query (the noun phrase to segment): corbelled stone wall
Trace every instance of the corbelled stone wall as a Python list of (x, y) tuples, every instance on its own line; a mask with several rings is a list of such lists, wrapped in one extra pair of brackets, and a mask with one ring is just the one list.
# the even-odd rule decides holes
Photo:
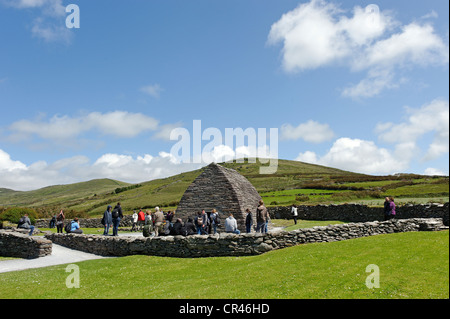
[(217, 235), (172, 236), (147, 238), (141, 237), (113, 237), (94, 235), (56, 234), (49, 234), (45, 236), (56, 244), (103, 256), (111, 256), (144, 255), (178, 257), (185, 258), (223, 256), (244, 256), (261, 254), (269, 251), (306, 243), (329, 242), (382, 234), (416, 231), (434, 231), (441, 230), (443, 226), (442, 219), (428, 219), (414, 218), (416, 219), (393, 220), (380, 222), (354, 223), (325, 226), (318, 226), (307, 229), (300, 229), (288, 232), (282, 231), (264, 234), (257, 233), (236, 235), (224, 233)]
[(237, 171), (212, 163), (204, 168), (202, 173), (196, 178), (183, 195), (176, 210), (176, 218), (182, 218), (184, 222), (188, 217), (194, 217), (198, 211), (204, 210), (210, 212), (214, 209), (216, 209), (222, 221), (220, 229), (224, 229), (224, 222), (230, 212), (232, 213), (237, 221), (238, 227), (241, 231), (245, 230), (245, 211), (248, 207), (255, 217), (256, 213), (256, 208), (261, 197), (251, 183)]
[[(381, 207), (370, 207), (365, 205), (353, 204), (344, 204), (342, 205), (327, 205), (305, 206), (298, 206), (298, 218), (306, 220), (335, 220), (352, 222), (382, 221), (384, 218), (384, 209)], [(445, 225), (449, 226), (449, 202), (442, 204), (433, 204), (411, 205), (398, 206), (396, 209), (396, 219), (423, 218), (442, 218)], [(272, 207), (268, 208), (271, 218), (276, 219), (292, 219), (291, 206), (282, 206), (280, 207)]]
[(21, 233), (10, 231), (4, 230), (0, 230), (0, 256), (7, 257), (13, 257), (30, 259), (35, 258), (41, 257), (52, 254), (52, 242), (47, 239), (39, 237), (32, 237)]

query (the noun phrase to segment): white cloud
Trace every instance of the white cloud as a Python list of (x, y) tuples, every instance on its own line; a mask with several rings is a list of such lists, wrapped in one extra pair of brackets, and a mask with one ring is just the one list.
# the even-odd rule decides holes
[(300, 124), (296, 127), (294, 127), (290, 124), (283, 124), (281, 127), (281, 134), (280, 138), (283, 140), (295, 140), (302, 139), (307, 142), (314, 143), (321, 143), (325, 141), (331, 140), (335, 134), (331, 129), (328, 124), (322, 124), (312, 120), (308, 121), (308, 122)]
[(8, 129), (11, 133), (8, 139), (17, 140), (28, 139), (35, 136), (45, 139), (61, 142), (76, 138), (86, 132), (95, 131), (105, 135), (127, 138), (135, 137), (143, 132), (156, 130), (158, 126), (158, 120), (140, 113), (131, 113), (124, 111), (113, 111), (106, 113), (94, 112), (81, 116), (75, 117), (71, 117), (67, 115), (60, 116), (56, 115), (47, 120), (41, 116), (34, 120), (19, 120), (10, 125)]
[[(371, 174), (390, 174), (405, 171), (413, 160), (419, 159), (423, 162), (434, 160), (449, 152), (449, 103), (445, 100), (437, 99), (419, 108), (406, 108), (406, 116), (404, 121), (400, 123), (385, 122), (377, 124), (375, 131), (381, 141), (393, 145), (393, 150), (377, 146), (373, 141), (348, 138), (338, 138), (323, 157), (311, 151), (301, 152), (295, 160), (316, 164), (334, 167), (350, 171)], [(424, 156), (418, 142), (423, 139), (426, 134), (434, 134), (432, 141), (428, 146)], [(430, 176), (432, 172), (443, 172), (438, 170), (429, 168)]]
[(156, 156), (145, 154), (141, 156), (133, 157), (128, 155), (108, 153), (101, 156), (93, 163), (85, 156), (78, 156), (62, 159), (52, 163), (48, 163), (44, 161), (35, 162), (28, 166), (19, 161), (12, 160), (9, 154), (0, 149), (0, 188), (8, 188), (18, 190), (31, 190), (53, 185), (73, 183), (78, 182), (101, 178), (109, 178), (131, 183), (137, 183), (170, 176), (202, 167), (204, 164), (187, 164), (177, 162), (171, 154), (165, 152), (161, 152)]
[(31, 32), (34, 37), (40, 38), (47, 42), (62, 42), (68, 44), (71, 42), (72, 36), (72, 32), (66, 28), (65, 23), (66, 12), (62, 0), (3, 0), (0, 2), (9, 7), (12, 7), (18, 9), (30, 9), (39, 10), (39, 13), (36, 15), (31, 24)]
[(10, 172), (14, 170), (26, 170), (26, 165), (19, 161), (13, 161), (8, 153), (4, 152), (1, 148), (0, 151), (0, 172)]
[(161, 93), (163, 90), (159, 84), (155, 84), (151, 85), (148, 85), (141, 88), (140, 91), (146, 94), (155, 98), (159, 98)]
[(432, 25), (428, 23), (420, 24), (416, 22), (404, 25), (394, 19), (392, 13), (379, 11), (378, 6), (372, 5), (362, 8), (358, 6), (354, 7), (352, 16), (346, 16), (344, 11), (334, 4), (321, 0), (312, 0), (308, 3), (301, 4), (293, 10), (283, 15), (280, 20), (272, 25), (268, 38), (268, 45), (275, 45), (282, 42), (282, 65), (286, 72), (294, 73), (331, 65), (345, 65), (352, 71), (367, 71), (368, 75), (357, 84), (349, 86), (342, 91), (343, 96), (352, 97), (371, 97), (379, 94), (386, 89), (396, 88), (401, 80), (395, 80), (396, 69), (405, 67), (437, 65), (447, 64), (449, 60), (448, 45), (441, 37), (436, 34)]
[(424, 173), (425, 175), (434, 176), (445, 176), (446, 174), (442, 171), (438, 169), (434, 168), (427, 168)]
[(399, 145), (403, 145), (407, 144), (411, 145), (409, 149), (417, 148), (417, 141), (426, 134), (430, 133), (434, 133), (434, 138), (422, 160), (426, 161), (433, 160), (444, 154), (449, 152), (449, 102), (445, 100), (437, 99), (416, 109), (412, 108), (406, 108), (407, 116), (406, 121), (397, 124), (391, 123), (377, 124), (376, 131), (379, 135), (380, 140), (390, 143), (396, 143)]
[(48, 21), (41, 18), (38, 18), (33, 21), (33, 25), (31, 29), (32, 35), (35, 37), (40, 38), (47, 42), (62, 42), (70, 45), (72, 38), (72, 32), (63, 24), (59, 25), (52, 22), (48, 22)]
[(358, 139), (344, 138), (340, 138), (334, 142), (328, 153), (321, 157), (313, 152), (300, 153), (296, 160), (306, 162), (333, 167), (349, 171), (368, 174), (386, 174), (400, 172), (404, 171), (409, 166), (406, 160), (399, 160), (387, 149), (378, 147), (374, 142)]

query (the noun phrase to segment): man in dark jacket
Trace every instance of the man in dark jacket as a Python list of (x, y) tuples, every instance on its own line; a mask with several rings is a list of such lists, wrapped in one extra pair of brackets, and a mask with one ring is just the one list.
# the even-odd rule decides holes
[(183, 228), (182, 220), (179, 218), (178, 218), (171, 228), (171, 233), (169, 234), (175, 236), (179, 235), (182, 235), (182, 226)]
[(120, 222), (120, 221), (123, 217), (123, 214), (121, 206), (119, 202), (115, 207), (112, 212), (113, 233), (113, 236), (118, 236), (118, 229)]
[(193, 222), (192, 218), (188, 218), (188, 219), (184, 226), (183, 226), (181, 231), (183, 236), (187, 236), (196, 234), (197, 232), (196, 228)]
[(113, 206), (109, 205), (107, 206), (107, 210), (105, 211), (101, 222), (104, 226), (104, 231), (103, 235), (108, 236), (109, 234), (109, 229), (113, 223), (111, 209), (112, 211), (112, 207)]
[(252, 212), (247, 207), (246, 211), (247, 215), (246, 214), (246, 219), (245, 223), (246, 227), (246, 231), (247, 233), (251, 233), (251, 227), (253, 224), (253, 219)]

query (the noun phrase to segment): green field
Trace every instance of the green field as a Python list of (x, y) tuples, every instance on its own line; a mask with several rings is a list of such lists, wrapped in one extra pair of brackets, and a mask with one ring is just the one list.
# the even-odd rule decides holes
[[(0, 298), (57, 298), (61, 299), (122, 298), (176, 299), (183, 298), (230, 299), (234, 298), (265, 299), (291, 298), (306, 299), (330, 298), (335, 299), (410, 299), (449, 298), (449, 231), (434, 232), (416, 232), (381, 235), (338, 242), (307, 244), (270, 252), (259, 256), (186, 259), (144, 256), (135, 256), (88, 261), (77, 263), (80, 268), (80, 288), (68, 289), (65, 284), (67, 276), (65, 265), (0, 274)], [(365, 284), (367, 276), (366, 267), (371, 264), (378, 265), (380, 272), (380, 288), (368, 289)]]

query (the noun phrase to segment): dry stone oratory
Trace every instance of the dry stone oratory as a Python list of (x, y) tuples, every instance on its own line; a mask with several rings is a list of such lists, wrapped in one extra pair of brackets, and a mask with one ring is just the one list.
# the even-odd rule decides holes
[[(203, 171), (188, 188), (182, 197), (176, 211), (176, 217), (180, 218), (184, 221), (189, 217), (195, 217), (198, 211), (204, 210), (209, 213), (214, 209), (216, 209), (222, 221), (227, 218), (229, 213), (233, 213), (234, 217), (237, 221), (239, 229), (244, 232), (245, 226), (246, 209), (250, 209), (254, 219), (256, 215), (256, 209), (261, 198), (259, 194), (252, 184), (243, 176), (235, 170), (224, 167), (215, 163), (212, 163), (204, 168)], [(220, 227), (224, 227), (224, 222), (222, 222)]]

